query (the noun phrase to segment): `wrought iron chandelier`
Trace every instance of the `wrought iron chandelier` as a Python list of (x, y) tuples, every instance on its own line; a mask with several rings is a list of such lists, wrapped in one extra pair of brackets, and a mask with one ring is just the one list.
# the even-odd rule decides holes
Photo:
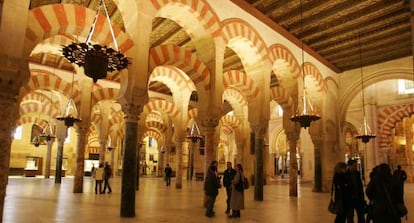
[(71, 97), (68, 101), (64, 114), (61, 116), (56, 118), (57, 120), (64, 121), (65, 126), (70, 127), (72, 127), (73, 126), (75, 122), (79, 122), (82, 120), (79, 118), (79, 114), (78, 112), (75, 104), (72, 98), (73, 96), (73, 90), (74, 76), (73, 74), (72, 80), (71, 93)]
[(200, 133), (200, 132), (199, 128), (196, 122), (194, 121), (191, 128), (189, 133), (186, 137), (186, 138), (191, 140), (193, 142), (191, 143), (196, 143), (198, 140), (203, 138), (203, 137)]
[[(310, 101), (306, 96), (305, 83), (304, 61), (304, 52), (303, 41), (301, 41), (301, 47), (302, 59), (301, 72), (303, 84), (301, 101), (298, 105), (297, 109), (293, 117), (291, 117), (291, 121), (300, 123), (300, 126), (305, 128), (309, 127), (312, 121), (316, 121), (320, 119), (320, 117), (315, 111)], [(303, 32), (303, 19), (302, 4), (302, 0), (300, 3), (301, 29), (301, 32)]]
[[(72, 63), (76, 64), (80, 67), (84, 67), (84, 71), (87, 76), (93, 79), (94, 83), (96, 83), (98, 79), (102, 79), (106, 77), (107, 72), (111, 72), (117, 70), (121, 70), (127, 67), (129, 63), (128, 59), (119, 51), (109, 16), (104, 0), (101, 0), (99, 5), (89, 33), (87, 39), (85, 43), (76, 43), (74, 42), (66, 46), (62, 49), (63, 55), (66, 58)], [(102, 7), (103, 7), (109, 26), (112, 37), (114, 43), (115, 49), (105, 46), (98, 44), (91, 44), (90, 42), (95, 29), (96, 22), (100, 11)]]
[[(50, 119), (51, 115), (50, 113), (49, 115), (49, 119), (46, 126), (43, 129), (42, 133), (40, 137), (43, 137), (47, 143), (48, 142), (51, 141), (56, 136), (53, 133), (53, 129), (51, 124), (51, 120)], [(53, 93), (54, 92), (50, 91), (50, 102), (51, 100), (49, 107), (50, 107), (49, 110), (51, 114), (52, 109), (53, 97)]]
[(363, 143), (367, 143), (371, 140), (369, 139), (373, 139), (376, 137), (372, 132), (368, 124), (366, 119), (365, 106), (364, 86), (363, 74), (362, 57), (362, 50), (360, 33), (358, 33), (359, 49), (360, 70), (361, 81), (362, 97), (362, 109), (363, 121), (360, 128), (359, 135), (355, 136), (356, 139), (360, 139)]

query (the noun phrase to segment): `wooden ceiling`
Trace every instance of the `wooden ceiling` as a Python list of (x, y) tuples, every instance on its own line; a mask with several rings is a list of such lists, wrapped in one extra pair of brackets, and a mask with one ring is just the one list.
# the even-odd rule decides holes
[(409, 0), (303, 0), (231, 0), (250, 13), (263, 20), (267, 20), (277, 24), (302, 41), (340, 71), (344, 71), (387, 61), (412, 55), (412, 44)]
[[(305, 49), (309, 46), (314, 51), (313, 55), (320, 58), (336, 71), (340, 72), (356, 68), (412, 55), (412, 47), (410, 13), (409, 0), (322, 0), (258, 0), (230, 0), (249, 13), (261, 19), (264, 23), (280, 27), (287, 33), (286, 37), (297, 43), (301, 39), (305, 45)], [(150, 46), (153, 47), (164, 44), (175, 44), (197, 52), (188, 34), (174, 21), (159, 17), (154, 19), (152, 26), (153, 31), (150, 37)], [(38, 7), (43, 5), (58, 3), (78, 4), (96, 10), (99, 3), (97, 0), (31, 0), (30, 8)], [(32, 62), (55, 66), (62, 69), (71, 70), (71, 66), (55, 56), (38, 54), (31, 58)], [(243, 66), (237, 54), (228, 47), (225, 51), (223, 72), (233, 69), (243, 71)], [(121, 14), (112, 0), (105, 0), (112, 22), (124, 30)], [(150, 83), (150, 90), (171, 94), (167, 87), (159, 83)], [(108, 78), (119, 82), (119, 74), (110, 74)]]

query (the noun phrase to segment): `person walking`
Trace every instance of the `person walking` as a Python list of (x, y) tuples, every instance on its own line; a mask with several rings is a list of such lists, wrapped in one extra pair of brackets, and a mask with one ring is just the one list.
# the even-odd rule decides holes
[(403, 193), (400, 186), (400, 183), (392, 176), (390, 167), (384, 163), (378, 166), (378, 168), (375, 168), (375, 173), (370, 181), (367, 186), (366, 190), (366, 194), (369, 199), (373, 201), (372, 219), (373, 223), (401, 223), (401, 220), (397, 212), (396, 208), (398, 204), (403, 204)]
[(347, 176), (346, 174), (347, 170), (347, 164), (344, 162), (340, 162), (335, 165), (333, 179), (332, 188), (334, 196), (334, 199), (337, 211), (334, 223), (345, 223), (347, 215), (347, 211), (349, 208), (349, 188)]
[(230, 203), (232, 188), (232, 181), (237, 172), (236, 170), (232, 168), (232, 163), (227, 161), (226, 166), (227, 164), (227, 168), (224, 172), (223, 179), (223, 186), (225, 187), (226, 191), (227, 198), (226, 201), (226, 205), (227, 205), (225, 213), (228, 214), (230, 213)]
[(164, 167), (164, 169), (166, 184), (166, 186), (170, 186), (171, 184), (172, 169), (167, 162), (165, 169)]
[(220, 182), (218, 175), (217, 168), (218, 163), (217, 161), (213, 161), (209, 167), (206, 178), (204, 184), (204, 188), (206, 199), (206, 214), (204, 214), (208, 217), (212, 217), (215, 216), (214, 207), (215, 201), (219, 191), (217, 190), (221, 187)]
[(396, 170), (393, 173), (394, 179), (395, 177), (400, 184), (402, 192), (404, 193), (404, 182), (406, 181), (407, 177), (407, 176), (406, 172), (402, 169), (401, 165), (398, 165)]
[(102, 184), (104, 177), (104, 166), (101, 162), (101, 164), (99, 164), (98, 168), (95, 168), (95, 170), (93, 174), (93, 178), (95, 179), (95, 194), (98, 194), (98, 190), (100, 195), (101, 194), (103, 193), (102, 188)]
[(348, 167), (347, 176), (349, 184), (350, 202), (350, 207), (347, 212), (347, 223), (354, 223), (354, 209), (357, 213), (358, 223), (365, 223), (365, 208), (366, 204), (363, 186), (360, 173), (358, 170), (357, 161), (352, 159), (347, 162)]
[(228, 216), (231, 217), (236, 218), (240, 218), (241, 216), (240, 210), (244, 209), (244, 179), (243, 168), (241, 164), (237, 164), (236, 167), (236, 171), (237, 171), (232, 181), (232, 189), (231, 196), (230, 207), (232, 210), (232, 215)]
[(104, 194), (106, 190), (108, 187), (108, 193), (111, 193), (112, 191), (110, 184), (110, 178), (112, 178), (113, 174), (112, 168), (108, 162), (105, 162), (104, 171), (104, 187), (103, 192)]

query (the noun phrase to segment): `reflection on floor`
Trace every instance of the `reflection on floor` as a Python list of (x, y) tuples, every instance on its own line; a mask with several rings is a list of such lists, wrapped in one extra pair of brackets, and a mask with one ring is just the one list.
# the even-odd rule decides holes
[[(285, 184), (275, 184), (264, 186), (264, 201), (259, 202), (253, 200), (254, 187), (250, 187), (246, 192), (245, 199), (246, 210), (242, 210), (240, 219), (230, 219), (224, 214), (226, 197), (225, 190), (221, 189), (215, 205), (216, 217), (208, 218), (204, 216), (205, 211), (202, 206), (203, 194), (201, 181), (183, 181), (183, 188), (179, 190), (174, 188), (174, 178), (171, 187), (166, 187), (162, 178), (141, 178), (140, 190), (136, 194), (136, 218), (120, 218), (120, 178), (116, 177), (112, 183), (113, 193), (95, 195), (92, 178), (86, 177), (84, 181), (84, 194), (72, 194), (73, 178), (63, 178), (61, 184), (55, 184), (54, 179), (26, 178), (9, 178), (3, 217), (3, 222), (12, 223), (70, 223), (74, 222), (89, 223), (95, 223), (118, 222), (122, 223), (137, 222), (172, 222), (187, 223), (192, 222), (196, 223), (211, 222), (240, 222), (247, 223), (251, 222), (322, 223), (333, 222), (334, 216), (328, 213), (327, 209), (330, 193), (312, 193), (310, 182), (299, 184), (299, 197), (289, 197), (289, 186)], [(414, 184), (406, 184), (405, 193), (405, 199), (410, 213), (414, 213)], [(414, 222), (412, 218), (407, 222)]]

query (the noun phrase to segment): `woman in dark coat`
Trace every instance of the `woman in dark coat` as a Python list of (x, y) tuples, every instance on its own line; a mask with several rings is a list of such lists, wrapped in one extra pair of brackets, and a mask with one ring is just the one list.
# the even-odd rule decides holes
[(347, 175), (346, 176), (347, 168), (347, 164), (344, 162), (341, 162), (337, 163), (334, 170), (333, 183), (332, 188), (334, 191), (334, 197), (335, 203), (337, 207), (338, 213), (336, 214), (335, 223), (345, 223), (346, 218), (347, 214), (347, 210), (349, 209), (350, 205), (349, 187)]
[[(239, 218), (240, 216), (240, 210), (245, 208), (244, 207), (244, 178), (243, 169), (241, 164), (237, 164), (236, 169), (237, 172), (232, 181), (232, 189), (230, 203), (230, 207), (232, 210), (232, 215), (230, 215), (230, 217)], [(236, 185), (240, 184), (242, 186), (241, 187)]]
[(401, 220), (397, 213), (396, 207), (398, 203), (403, 203), (403, 193), (399, 184), (397, 180), (391, 175), (391, 171), (390, 167), (386, 164), (380, 164), (375, 170), (372, 178), (367, 187), (366, 192), (369, 199), (373, 201), (372, 219), (374, 223), (400, 223)]

